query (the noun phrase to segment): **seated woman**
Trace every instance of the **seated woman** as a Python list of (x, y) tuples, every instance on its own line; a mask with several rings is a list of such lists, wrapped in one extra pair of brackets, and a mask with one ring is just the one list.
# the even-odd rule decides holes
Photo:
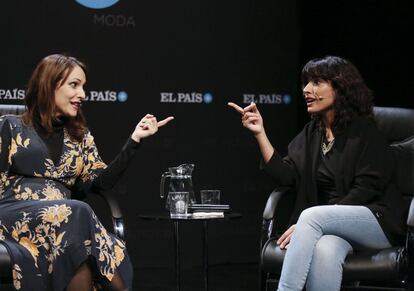
[(170, 117), (158, 122), (153, 115), (148, 114), (140, 120), (128, 141), (111, 164), (107, 166), (99, 156), (93, 137), (85, 125), (85, 120), (81, 111), (81, 105), (85, 98), (84, 86), (86, 81), (85, 65), (75, 58), (58, 54), (45, 57), (37, 66), (29, 81), (25, 99), (27, 110), (22, 116), (6, 115), (0, 118), (0, 240), (6, 245), (12, 258), (14, 286), (16, 290), (77, 290), (92, 290), (100, 286), (107, 290), (132, 290), (132, 267), (123, 241), (108, 233), (87, 203), (71, 199), (71, 195), (75, 192), (101, 191), (111, 189), (125, 170), (140, 144), (141, 140), (150, 136), (157, 132), (158, 128), (168, 123), (174, 117)]
[(259, 145), (266, 169), (280, 186), (294, 186), (297, 194), (294, 214), (289, 228), (277, 241), (281, 249), (287, 249), (283, 264), (278, 290), (301, 290), (306, 286), (307, 291), (340, 290), (342, 278), (342, 266), (347, 254), (357, 250), (386, 248), (403, 240), (404, 230), (403, 214), (400, 194), (389, 182), (393, 164), (390, 159), (387, 143), (377, 128), (373, 118), (372, 94), (354, 65), (348, 61), (338, 57), (330, 56), (309, 61), (302, 70), (303, 94), (312, 119), (288, 146), (288, 157), (282, 158), (273, 147), (266, 135), (261, 115), (255, 104), (242, 108), (232, 102), (228, 104), (242, 114), (242, 124), (253, 133)]

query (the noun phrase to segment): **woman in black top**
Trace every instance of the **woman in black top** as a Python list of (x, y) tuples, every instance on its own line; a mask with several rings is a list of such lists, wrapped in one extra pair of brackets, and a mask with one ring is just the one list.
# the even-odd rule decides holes
[(302, 290), (306, 284), (306, 290), (340, 290), (342, 275), (342, 266), (346, 255), (356, 250), (367, 249), (382, 249), (400, 241), (404, 233), (401, 206), (401, 197), (394, 187), (389, 183), (393, 164), (390, 158), (387, 143), (378, 130), (373, 119), (372, 93), (366, 85), (355, 66), (343, 58), (328, 56), (323, 58), (310, 60), (302, 70), (303, 94), (312, 119), (288, 146), (288, 156), (282, 158), (274, 149), (266, 135), (262, 118), (255, 104), (242, 108), (232, 102), (228, 104), (242, 114), (242, 124), (253, 133), (259, 145), (267, 172), (274, 177), (279, 185), (295, 187), (297, 195), (290, 227), (277, 241), (281, 249), (287, 248), (279, 284), (278, 290)]
[(25, 100), (28, 109), (22, 116), (8, 115), (0, 117), (0, 240), (8, 248), (13, 264), (13, 282), (16, 290), (93, 290), (98, 284), (109, 290), (132, 290), (132, 267), (123, 241), (106, 231), (92, 210), (86, 203), (76, 200), (71, 200), (71, 196), (77, 194), (111, 189), (124, 171), (139, 145), (141, 140), (156, 133), (159, 128), (174, 118), (170, 117), (158, 122), (153, 115), (147, 114), (137, 125), (124, 147), (108, 167), (99, 156), (93, 137), (85, 125), (85, 121), (81, 111), (81, 105), (85, 97), (84, 86), (86, 79), (84, 64), (72, 57), (61, 55), (51, 55), (46, 57), (38, 64), (29, 82)]

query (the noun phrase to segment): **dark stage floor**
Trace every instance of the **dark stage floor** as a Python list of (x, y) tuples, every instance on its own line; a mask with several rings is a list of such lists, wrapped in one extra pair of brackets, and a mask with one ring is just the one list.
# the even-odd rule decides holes
[[(209, 291), (247, 291), (258, 290), (258, 268), (257, 264), (234, 264), (212, 265), (209, 268)], [(176, 291), (174, 269), (154, 269), (135, 269), (134, 291)], [(201, 265), (200, 267), (184, 268), (181, 272), (181, 291), (204, 291), (203, 279)]]

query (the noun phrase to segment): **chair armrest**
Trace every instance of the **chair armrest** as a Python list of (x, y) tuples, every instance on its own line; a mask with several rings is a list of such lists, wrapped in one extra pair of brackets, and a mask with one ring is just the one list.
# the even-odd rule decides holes
[(13, 114), (17, 115), (21, 114), (26, 111), (26, 107), (25, 105), (13, 104), (0, 104), (0, 116), (7, 114)]
[[(408, 260), (408, 274), (413, 274), (414, 272), (414, 197), (411, 201), (407, 220), (407, 228), (406, 247)], [(412, 276), (408, 276), (408, 284), (412, 287), (414, 287), (414, 280)]]
[(290, 189), (289, 187), (280, 187), (282, 188), (277, 188), (272, 191), (267, 200), (263, 214), (263, 220), (272, 220), (274, 217), (276, 209), (278, 206), (279, 202), (283, 196), (284, 195), (288, 193)]
[(102, 197), (107, 204), (110, 210), (112, 216), (113, 228), (115, 235), (121, 239), (125, 239), (125, 231), (124, 222), (122, 214), (121, 209), (115, 195), (115, 192), (111, 191), (104, 191), (104, 192), (97, 194)]
[(414, 197), (411, 201), (411, 202), (408, 215), (407, 221), (407, 225), (408, 229), (413, 230), (414, 230)]
[(1, 242), (0, 243), (0, 290), (3, 290), (4, 285), (2, 284), (10, 284), (13, 282), (12, 271), (12, 261), (9, 252), (8, 248)]
[(290, 213), (292, 208), (293, 203), (291, 198), (296, 195), (287, 195), (288, 193), (291, 194), (292, 190), (290, 187), (280, 187), (275, 189), (271, 192), (267, 201), (263, 212), (263, 216), (261, 238), (261, 246), (271, 237), (275, 235), (275, 227), (274, 222), (276, 222), (279, 229), (285, 228), (290, 217)]

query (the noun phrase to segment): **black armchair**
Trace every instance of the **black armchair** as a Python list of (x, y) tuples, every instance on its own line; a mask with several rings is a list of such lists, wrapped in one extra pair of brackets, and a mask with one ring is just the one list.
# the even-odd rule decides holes
[[(374, 107), (375, 118), (380, 129), (384, 134), (391, 145), (397, 165), (394, 175), (394, 181), (402, 192), (407, 206), (403, 211), (408, 209), (407, 218), (407, 235), (405, 245), (398, 246), (378, 251), (366, 252), (357, 252), (346, 257), (343, 274), (342, 290), (414, 290), (414, 163), (414, 110), (410, 109), (383, 107)], [(275, 189), (268, 198), (263, 214), (263, 218), (260, 248), (260, 290), (276, 290), (278, 279), (280, 275), (285, 252), (278, 247), (276, 243), (277, 237), (286, 230), (295, 195), (287, 195), (292, 189), (284, 187)]]
[[(115, 235), (124, 240), (125, 235), (125, 231), (123, 218), (121, 210), (112, 190), (104, 193), (97, 194), (102, 197), (106, 203), (109, 208), (111, 215), (112, 215), (113, 231)], [(0, 240), (0, 290), (14, 290), (13, 286), (12, 269), (12, 264), (10, 256), (7, 249), (4, 244)], [(4, 104), (0, 104), (0, 116), (7, 114), (14, 114), (18, 115), (24, 112), (26, 108), (24, 105)]]

